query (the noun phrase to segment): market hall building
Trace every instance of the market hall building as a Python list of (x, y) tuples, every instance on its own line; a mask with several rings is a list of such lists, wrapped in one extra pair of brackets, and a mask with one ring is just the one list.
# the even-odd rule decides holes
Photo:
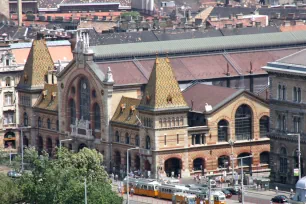
[[(184, 176), (202, 172), (215, 173), (221, 172), (232, 153), (228, 142), (231, 138), (235, 140), (234, 155), (239, 156), (254, 154), (254, 159), (246, 161), (244, 165), (253, 164), (254, 170), (268, 169), (269, 139), (265, 137), (268, 130), (269, 112), (266, 100), (267, 74), (259, 68), (264, 64), (302, 49), (306, 42), (305, 32), (260, 34), (251, 36), (237, 36), (203, 39), (193, 39), (181, 41), (173, 41), (120, 45), (90, 47), (87, 30), (78, 31), (73, 60), (65, 68), (45, 69), (40, 90), (29, 90), (27, 94), (36, 94), (36, 98), (46, 103), (34, 102), (36, 112), (55, 113), (50, 132), (46, 114), (39, 119), (36, 113), (31, 115), (33, 123), (29, 140), (31, 144), (46, 149), (50, 147), (54, 150), (59, 140), (70, 138), (74, 139), (64, 145), (76, 151), (84, 147), (95, 148), (104, 155), (104, 162), (110, 171), (122, 169), (126, 166), (126, 149), (140, 145), (140, 151), (132, 151), (130, 159), (131, 169), (140, 169), (144, 172), (150, 171), (153, 176), (168, 174), (173, 171)], [(57, 84), (57, 91), (44, 84)], [(23, 79), (32, 79), (28, 74), (23, 73)], [(48, 135), (41, 135), (42, 129), (49, 131)], [(192, 98), (196, 96), (208, 96), (203, 98)], [(20, 121), (24, 121), (20, 112)], [(52, 106), (57, 99), (57, 106)], [(201, 83), (220, 86), (209, 86)], [(56, 76), (52, 73), (57, 72)]]

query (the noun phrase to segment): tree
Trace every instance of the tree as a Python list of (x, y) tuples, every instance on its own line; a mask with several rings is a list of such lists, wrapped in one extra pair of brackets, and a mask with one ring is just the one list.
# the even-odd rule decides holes
[(88, 203), (122, 203), (122, 199), (111, 189), (111, 184), (107, 174), (102, 166), (102, 155), (95, 150), (85, 148), (77, 153), (73, 153), (62, 147), (56, 154), (56, 159), (50, 160), (47, 153), (45, 152), (41, 155), (33, 148), (25, 149), (25, 161), (28, 165), (27, 166), (30, 171), (26, 171), (19, 180), (20, 189), (23, 194), (23, 201), (27, 203), (47, 204), (51, 203), (66, 204), (64, 203), (75, 204), (84, 203), (84, 182), (86, 177), (87, 183), (87, 189)]
[(22, 198), (20, 190), (18, 188), (18, 184), (17, 186), (16, 181), (10, 178), (6, 175), (2, 173), (0, 173), (0, 196), (1, 204), (5, 204), (16, 203)]

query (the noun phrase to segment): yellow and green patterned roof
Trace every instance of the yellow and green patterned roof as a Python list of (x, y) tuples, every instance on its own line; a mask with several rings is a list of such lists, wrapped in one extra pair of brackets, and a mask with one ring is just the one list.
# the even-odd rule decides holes
[(49, 69), (50, 70), (54, 70), (54, 64), (51, 56), (47, 47), (46, 42), (43, 38), (39, 40), (34, 40), (30, 51), (24, 68), (23, 75), (22, 75), (19, 83), (21, 86), (32, 87), (39, 87), (44, 86), (45, 82), (45, 77), (47, 74)]
[(58, 109), (58, 94), (57, 96), (58, 89), (57, 84), (45, 84), (44, 87), (43, 91), (41, 93), (39, 98), (34, 106), (36, 108), (52, 111), (57, 111)]
[(170, 62), (168, 58), (156, 58), (154, 66), (144, 92), (138, 109), (154, 110), (152, 111), (174, 109), (189, 108), (182, 94), (177, 81), (174, 75)]
[(122, 123), (130, 125), (136, 125), (138, 122), (136, 115), (138, 115), (137, 106), (139, 105), (140, 101), (139, 99), (131, 98), (123, 96), (122, 97), (114, 114), (111, 121), (114, 122)]

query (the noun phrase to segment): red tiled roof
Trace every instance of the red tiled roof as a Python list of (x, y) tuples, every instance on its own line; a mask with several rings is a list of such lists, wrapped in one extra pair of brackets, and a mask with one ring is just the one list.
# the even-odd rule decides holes
[(185, 100), (188, 104), (192, 111), (204, 112), (206, 103), (214, 108), (215, 106), (223, 101), (235, 93), (241, 91), (237, 89), (228, 88), (224, 87), (216, 86), (201, 84), (197, 84), (194, 86), (189, 88), (185, 91), (183, 93)]
[[(236, 71), (222, 54), (216, 54), (214, 55), (207, 55), (187, 57), (179, 57), (169, 59), (174, 72), (175, 76), (178, 81), (189, 81), (207, 79), (227, 77), (227, 64), (229, 64), (229, 70), (230, 76), (239, 76)], [(152, 70), (154, 63), (154, 59), (150, 60), (138, 60), (142, 68), (137, 67), (133, 61), (115, 62), (100, 63), (99, 65), (103, 72), (107, 73), (107, 66), (111, 67), (115, 82), (115, 86), (122, 85), (139, 83), (140, 84), (146, 84), (148, 80), (147, 80)], [(295, 53), (301, 49), (292, 48), (291, 49), (258, 51), (235, 53), (228, 54), (235, 62), (240, 67), (241, 71), (244, 75), (248, 75), (250, 71), (250, 63), (252, 60), (253, 74), (266, 74), (266, 72), (260, 68), (268, 63), (289, 55)], [(142, 72), (139, 70), (142, 69)]]

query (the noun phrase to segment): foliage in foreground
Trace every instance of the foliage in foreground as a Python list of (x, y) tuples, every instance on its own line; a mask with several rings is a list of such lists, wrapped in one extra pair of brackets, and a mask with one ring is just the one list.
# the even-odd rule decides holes
[(0, 198), (1, 204), (6, 204), (15, 203), (21, 200), (21, 194), (16, 183), (16, 181), (10, 178), (5, 174), (4, 173), (0, 173)]
[(107, 174), (102, 166), (102, 155), (95, 150), (85, 148), (77, 153), (73, 153), (64, 148), (63, 148), (57, 152), (56, 159), (51, 160), (46, 152), (39, 156), (37, 151), (33, 148), (25, 149), (24, 160), (28, 169), (17, 181), (18, 188), (23, 196), (23, 202), (41, 204), (66, 204), (64, 203), (75, 204), (84, 203), (85, 192), (84, 191), (85, 187), (84, 182), (86, 177), (87, 185), (87, 199), (89, 204), (92, 203), (96, 204), (103, 203), (112, 203), (116, 204), (122, 203), (122, 199), (116, 193), (112, 191), (110, 183)]

